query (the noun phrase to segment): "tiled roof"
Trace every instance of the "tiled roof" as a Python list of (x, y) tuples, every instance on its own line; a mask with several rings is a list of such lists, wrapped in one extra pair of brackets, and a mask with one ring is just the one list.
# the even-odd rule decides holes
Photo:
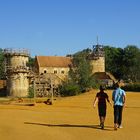
[(36, 56), (39, 67), (67, 67), (72, 64), (72, 60), (71, 62), (72, 59), (69, 57), (54, 56)]
[(96, 78), (101, 80), (102, 78), (102, 80), (105, 79), (111, 79), (111, 77), (105, 72), (97, 72), (95, 73), (94, 74), (94, 75)]

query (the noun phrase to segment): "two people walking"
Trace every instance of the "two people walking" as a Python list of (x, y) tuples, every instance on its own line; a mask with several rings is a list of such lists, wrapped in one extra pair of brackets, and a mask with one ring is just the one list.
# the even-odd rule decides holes
[[(116, 87), (112, 94), (112, 99), (114, 103), (114, 130), (117, 130), (117, 128), (122, 128), (122, 115), (123, 107), (125, 103), (126, 97), (125, 91), (121, 89), (121, 87), (123, 83), (122, 81), (118, 81), (116, 84)], [(106, 102), (108, 102), (111, 106), (112, 104), (109, 99), (109, 96), (104, 92), (105, 88), (102, 86), (100, 86), (100, 92), (97, 93), (95, 99), (93, 103), (94, 108), (95, 107), (97, 102), (98, 102), (98, 112), (100, 121), (100, 125), (101, 129), (104, 129), (104, 124), (106, 116), (106, 111), (107, 107)]]

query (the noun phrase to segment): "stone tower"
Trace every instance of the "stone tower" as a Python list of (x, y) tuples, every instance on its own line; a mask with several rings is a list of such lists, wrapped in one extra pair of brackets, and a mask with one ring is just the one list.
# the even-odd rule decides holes
[(92, 72), (94, 73), (99, 72), (105, 72), (105, 56), (104, 52), (103, 45), (100, 45), (98, 44), (93, 46), (93, 50), (89, 56), (90, 61), (93, 68)]
[(29, 70), (27, 66), (27, 65), (29, 58), (29, 54), (28, 50), (24, 49), (4, 49), (5, 63), (5, 71), (7, 79), (7, 92), (8, 96), (17, 97), (27, 97), (28, 95), (29, 83), (28, 76)]

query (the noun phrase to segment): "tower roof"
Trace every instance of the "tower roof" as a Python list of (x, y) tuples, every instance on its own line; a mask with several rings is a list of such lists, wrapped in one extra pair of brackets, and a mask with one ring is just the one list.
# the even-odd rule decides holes
[(98, 45), (93, 45), (93, 49), (90, 55), (89, 54), (89, 59), (97, 60), (99, 57), (104, 57), (104, 52), (103, 45), (102, 45), (96, 44)]

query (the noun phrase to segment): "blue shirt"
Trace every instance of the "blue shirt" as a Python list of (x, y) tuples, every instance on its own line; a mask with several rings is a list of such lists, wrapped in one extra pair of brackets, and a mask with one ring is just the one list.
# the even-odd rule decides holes
[(114, 105), (118, 105), (123, 106), (124, 102), (124, 99), (123, 99), (126, 94), (125, 95), (125, 91), (120, 88), (117, 88), (117, 89), (113, 91), (112, 98), (113, 96)]

